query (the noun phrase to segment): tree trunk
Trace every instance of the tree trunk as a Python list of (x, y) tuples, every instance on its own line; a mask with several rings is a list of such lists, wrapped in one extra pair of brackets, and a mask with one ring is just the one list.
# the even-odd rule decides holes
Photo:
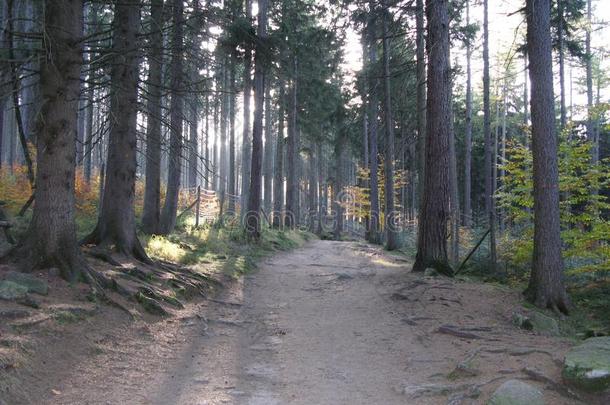
[(492, 154), (490, 96), (490, 83), (489, 60), (489, 39), (488, 16), (489, 12), (488, 7), (488, 0), (484, 0), (483, 46), (483, 103), (484, 123), (483, 127), (484, 135), (484, 151), (485, 155), (484, 162), (484, 176), (485, 186), (484, 190), (485, 212), (485, 218), (489, 220), (491, 213), (492, 183), (491, 174), (492, 176)]
[[(368, 108), (368, 116), (370, 151), (370, 204), (371, 206), (369, 224), (368, 237), (369, 242), (374, 243), (379, 243), (380, 223), (379, 195), (378, 174), (378, 98), (379, 82), (378, 75), (371, 70), (370, 77)], [(368, 46), (369, 51), (368, 62), (370, 69), (374, 69), (377, 63), (376, 25), (375, 8), (375, 2), (369, 1), (369, 12), (367, 24)]]
[(567, 121), (565, 87), (565, 50), (564, 27), (563, 23), (564, 15), (563, 0), (557, 0), (558, 16), (558, 27), (557, 27), (559, 47), (558, 51), (559, 65), (560, 100), (560, 121), (561, 129), (565, 128)]
[[(471, 69), (472, 47), (471, 40), (467, 38), (466, 51), (467, 64), (466, 69), (467, 73), (466, 94), (466, 109), (465, 132), (464, 173), (464, 197), (463, 220), (463, 225), (470, 228), (472, 224), (471, 186), (472, 186), (471, 174), (472, 166), (472, 78)], [(470, 0), (466, 1), (466, 25), (470, 26)]]
[(199, 128), (197, 102), (196, 95), (191, 101), (191, 114), (189, 133), (188, 170), (188, 180), (189, 188), (193, 189), (197, 187), (198, 169), (198, 160), (199, 156), (198, 151), (199, 146), (198, 135)]
[(529, 149), (529, 137), (530, 135), (528, 130), (529, 124), (529, 109), (528, 111), (529, 103), (528, 78), (528, 63), (527, 50), (524, 53), (524, 109), (523, 122), (524, 128), (523, 132), (524, 140), (524, 146)]
[(386, 241), (386, 249), (391, 251), (398, 249), (398, 226), (399, 216), (394, 207), (394, 201), (395, 197), (394, 188), (394, 161), (395, 157), (394, 148), (394, 122), (392, 116), (390, 73), (390, 58), (389, 53), (387, 20), (388, 16), (387, 4), (384, 0), (384, 8), (382, 22), (383, 31), (382, 36), (384, 68), (384, 98), (385, 132), (386, 136), (385, 143), (385, 157), (384, 161), (385, 179), (385, 219)]
[(273, 134), (273, 120), (271, 104), (270, 83), (266, 83), (265, 90), (265, 133), (264, 156), (263, 162), (264, 166), (264, 183), (263, 187), (264, 193), (264, 210), (266, 215), (269, 215), (272, 208), (272, 189), (273, 167), (273, 146), (275, 141)]
[(96, 228), (83, 242), (113, 249), (122, 254), (147, 262), (149, 260), (137, 237), (134, 209), (136, 170), (137, 107), (139, 48), (137, 40), (138, 28), (140, 24), (140, 4), (117, 2), (115, 6), (113, 29), (112, 63), (110, 77), (111, 104), (109, 113), (110, 127), (108, 146), (107, 168), (104, 183), (100, 214)]
[(591, 0), (587, 0), (587, 24), (585, 41), (586, 53), (586, 66), (587, 110), (587, 120), (586, 124), (587, 130), (587, 137), (591, 144), (591, 158), (592, 164), (596, 164), (599, 160), (599, 141), (593, 117), (593, 86), (592, 59), (593, 55), (591, 49), (592, 11)]
[(259, 8), (258, 12), (257, 45), (255, 56), (255, 68), (254, 85), (255, 107), (253, 123), (252, 142), (252, 152), (251, 173), (248, 206), (248, 210), (246, 214), (246, 231), (249, 237), (253, 239), (259, 239), (261, 230), (260, 218), (261, 200), (261, 193), (263, 142), (263, 114), (265, 87), (265, 72), (267, 63), (265, 53), (265, 46), (267, 46), (267, 0), (259, 0), (258, 4)]
[(340, 130), (335, 148), (336, 163), (333, 187), (333, 209), (335, 217), (333, 233), (334, 239), (339, 240), (341, 239), (341, 235), (344, 230), (344, 208), (342, 203), (345, 201), (343, 190), (345, 179), (345, 172), (344, 167), (346, 143), (345, 129), (340, 129)]
[(418, 235), (418, 249), (413, 271), (423, 271), (428, 267), (433, 267), (443, 274), (452, 273), (447, 258), (446, 236), (447, 232), (447, 221), (449, 217), (449, 138), (452, 131), (451, 112), (451, 75), (449, 63), (449, 33), (448, 0), (426, 0), (426, 13), (428, 24), (427, 34), (428, 67), (427, 122), (424, 196), (419, 220), (420, 224)]
[(2, 169), (3, 161), (3, 148), (4, 128), (4, 121), (5, 105), (5, 101), (6, 99), (4, 97), (0, 97), (0, 169)]
[(230, 82), (229, 93), (229, 145), (228, 162), (229, 168), (227, 192), (229, 196), (228, 201), (228, 213), (231, 215), (235, 215), (236, 211), (236, 170), (235, 129), (235, 125), (236, 111), (235, 107), (236, 103), (236, 70), (237, 58), (236, 51), (232, 51), (230, 59), (229, 78)]
[(172, 57), (170, 64), (171, 85), (170, 119), (170, 137), (168, 171), (168, 175), (166, 196), (160, 220), (160, 233), (165, 234), (171, 233), (175, 226), (181, 180), (183, 123), (184, 102), (183, 97), (183, 21), (184, 5), (182, 0), (174, 0), (172, 12), (173, 28), (173, 35), (171, 43)]
[(298, 73), (296, 54), (293, 58), (293, 68), (292, 87), (290, 93), (290, 103), (288, 112), (287, 167), (287, 195), (285, 221), (286, 228), (293, 228), (299, 223), (299, 212), (298, 212), (300, 193), (299, 192), (299, 157), (300, 143), (298, 138), (297, 119), (297, 91)]
[(280, 228), (283, 222), (281, 212), (284, 202), (284, 177), (283, 173), (284, 169), (284, 144), (285, 140), (284, 135), (284, 119), (285, 113), (284, 108), (285, 104), (284, 83), (283, 79), (279, 78), (278, 83), (279, 90), (278, 103), (278, 131), (276, 141), (274, 175), (273, 186), (274, 190), (273, 219), (272, 223), (274, 228)]
[(146, 161), (144, 203), (142, 221), (142, 228), (145, 233), (151, 234), (159, 231), (160, 211), (161, 167), (161, 128), (162, 108), (161, 104), (162, 96), (162, 72), (163, 64), (162, 60), (163, 32), (163, 0), (152, 0), (151, 11), (150, 54), (148, 60), (149, 67), (148, 90), (147, 115), (146, 146)]
[(325, 166), (326, 166), (321, 142), (316, 142), (316, 155), (318, 159), (317, 171), (318, 179), (318, 210), (317, 219), (318, 219), (316, 232), (320, 237), (323, 232), (323, 224), (324, 218), (326, 214), (326, 210), (325, 203), (326, 205), (325, 196), (326, 185), (325, 183), (324, 170)]
[[(449, 134), (449, 170), (450, 192), (451, 226), (451, 262), (453, 266), (457, 266), (459, 261), (459, 234), (460, 218), (459, 195), (458, 183), (457, 160), (455, 141), (455, 135), (453, 129), (453, 125)], [(452, 93), (450, 93), (450, 118), (452, 124), (453, 122), (453, 114)]]
[(417, 89), (416, 99), (417, 119), (417, 137), (418, 149), (418, 190), (420, 210), (423, 203), (424, 187), (425, 183), (426, 133), (426, 70), (425, 47), (425, 30), (424, 21), (425, 17), (424, 0), (416, 0), (416, 67)]
[(565, 289), (563, 278), (563, 263), (561, 252), (557, 148), (557, 138), (555, 133), (551, 35), (550, 34), (550, 0), (526, 0), (527, 28), (527, 44), (530, 61), (532, 134), (534, 201), (534, 247), (531, 277), (526, 292), (527, 298), (537, 306), (567, 313), (571, 305)]
[[(251, 71), (252, 55), (252, 51), (249, 41), (245, 43), (244, 61), (243, 84), (244, 87), (243, 102), (243, 121), (242, 144), (242, 161), (241, 174), (242, 178), (241, 201), (242, 207), (246, 207), (248, 203), (248, 199), (250, 183), (251, 155), (252, 151), (250, 115), (251, 90), (252, 84)], [(245, 10), (247, 23), (251, 23), (252, 19), (252, 9), (250, 0), (245, 0)]]
[[(308, 206), (307, 225), (309, 232), (315, 232), (315, 220), (317, 212), (316, 199), (317, 192), (316, 173), (316, 168), (317, 164), (316, 159), (316, 155), (314, 152), (314, 142), (311, 142), (309, 146), (309, 156), (308, 179)], [(321, 143), (319, 141), (315, 143)]]
[(491, 133), (490, 87), (489, 56), (489, 28), (488, 17), (489, 11), (488, 0), (484, 0), (484, 32), (483, 37), (484, 41), (483, 48), (483, 93), (484, 107), (484, 149), (485, 157), (484, 161), (485, 195), (485, 217), (487, 218), (490, 228), (490, 263), (491, 271), (495, 272), (496, 261), (495, 254), (495, 218), (493, 197), (494, 191), (493, 169), (495, 157), (495, 152), (493, 149)]
[(40, 82), (42, 101), (41, 110), (36, 122), (37, 144), (37, 173), (33, 214), (29, 227), (24, 239), (16, 251), (17, 256), (21, 258), (25, 256), (28, 270), (56, 266), (60, 269), (62, 277), (75, 282), (86, 265), (79, 248), (76, 236), (75, 213), (75, 161), (78, 100), (80, 89), (79, 76), (82, 63), (82, 50), (79, 39), (82, 35), (82, 22), (83, 4), (82, 0), (47, 0), (44, 4), (45, 9), (44, 18), (45, 33), (44, 42), (45, 58), (41, 59), (40, 74)]

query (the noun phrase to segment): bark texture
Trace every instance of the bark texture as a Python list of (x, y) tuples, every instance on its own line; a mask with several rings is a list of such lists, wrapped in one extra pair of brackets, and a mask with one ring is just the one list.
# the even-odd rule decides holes
[[(467, 39), (466, 50), (466, 59), (467, 57), (466, 68), (467, 79), (466, 88), (466, 108), (464, 150), (464, 189), (463, 224), (469, 228), (472, 224), (472, 214), (471, 191), (472, 182), (471, 178), (472, 162), (472, 78), (471, 67), (472, 45), (470, 39)], [(470, 26), (470, 0), (466, 1), (466, 25)]]
[(382, 22), (384, 80), (384, 105), (385, 127), (385, 157), (384, 161), (385, 187), (385, 231), (386, 241), (385, 246), (387, 250), (395, 250), (399, 247), (398, 232), (398, 214), (394, 207), (394, 162), (395, 156), (394, 123), (392, 115), (391, 90), (390, 77), (390, 54), (388, 35), (388, 17), (387, 4), (384, 0), (384, 12)]
[[(375, 72), (371, 70), (369, 77), (368, 122), (369, 131), (370, 153), (369, 165), (370, 171), (370, 199), (371, 207), (369, 223), (368, 238), (369, 242), (374, 243), (379, 243), (380, 221), (379, 196), (378, 167), (378, 103), (379, 80)], [(368, 57), (368, 64), (370, 69), (373, 69), (377, 62), (376, 25), (376, 20), (374, 12), (374, 1), (369, 2), (369, 15), (367, 23), (368, 47), (369, 52)]]
[(82, 33), (83, 0), (48, 0), (44, 2), (45, 12), (45, 35), (44, 43), (45, 57), (40, 64), (40, 90), (42, 98), (41, 110), (35, 124), (35, 130), (37, 134), (37, 172), (33, 216), (27, 233), (17, 250), (17, 256), (21, 258), (25, 256), (28, 270), (44, 267), (58, 266), (63, 278), (74, 281), (81, 275), (85, 262), (79, 249), (76, 237), (74, 188), (75, 184), (77, 109), (80, 87), (79, 76), (82, 63), (82, 46), (79, 41)]
[(149, 65), (147, 114), (146, 151), (145, 184), (144, 203), (142, 221), (142, 227), (144, 232), (151, 234), (158, 232), (159, 228), (160, 214), (161, 159), (161, 100), (162, 70), (163, 66), (162, 59), (163, 33), (163, 0), (151, 0), (151, 21)]
[(534, 249), (531, 275), (526, 294), (527, 298), (537, 306), (567, 313), (571, 305), (564, 286), (563, 273), (564, 268), (561, 253), (557, 148), (557, 137), (555, 131), (555, 122), (550, 24), (550, 0), (526, 0), (527, 26), (527, 44), (530, 61), (532, 137), (534, 196)]
[(260, 214), (261, 206), (262, 180), (263, 136), (263, 111), (264, 105), (265, 83), (266, 51), (265, 49), (267, 36), (267, 0), (259, 0), (258, 22), (257, 33), (257, 46), (255, 56), (255, 66), (254, 87), (255, 107), (253, 123), (252, 140), (252, 155), (250, 185), (248, 204), (248, 210), (246, 214), (246, 231), (249, 237), (255, 239), (260, 238), (261, 226), (261, 218)]
[(160, 220), (160, 233), (165, 234), (171, 233), (175, 227), (181, 178), (183, 139), (183, 115), (184, 109), (183, 88), (183, 21), (184, 5), (182, 0), (174, 0), (172, 12), (173, 28), (173, 34), (171, 43), (172, 57), (170, 64), (171, 86), (170, 119), (170, 137), (168, 171), (167, 188), (166, 196)]
[(452, 273), (447, 258), (447, 221), (449, 217), (449, 138), (451, 131), (451, 82), (449, 60), (449, 24), (447, 0), (426, 0), (427, 30), (427, 42), (428, 64), (427, 83), (428, 87), (427, 102), (427, 121), (424, 195), (423, 195), (418, 236), (418, 249), (413, 271), (423, 271), (428, 267), (432, 267), (443, 273)]
[(95, 244), (103, 248), (111, 248), (117, 252), (144, 261), (149, 261), (136, 235), (136, 228), (134, 208), (136, 169), (138, 66), (140, 57), (137, 36), (140, 23), (140, 2), (116, 1), (113, 25), (113, 42), (110, 80), (111, 84), (111, 103), (109, 117), (110, 130), (108, 140), (108, 152), (100, 214), (96, 228), (82, 243)]
[(292, 87), (289, 95), (288, 124), (287, 155), (287, 178), (285, 226), (288, 228), (293, 228), (298, 225), (299, 217), (299, 204), (300, 194), (299, 185), (300, 147), (299, 132), (297, 126), (297, 98), (298, 68), (296, 55), (292, 59), (293, 67)]
[(278, 131), (276, 141), (273, 189), (273, 215), (272, 226), (275, 228), (280, 228), (283, 222), (281, 212), (284, 202), (284, 145), (285, 141), (284, 134), (284, 118), (285, 114), (284, 109), (285, 98), (284, 83), (282, 79), (280, 78), (278, 86), (279, 87), (278, 106)]

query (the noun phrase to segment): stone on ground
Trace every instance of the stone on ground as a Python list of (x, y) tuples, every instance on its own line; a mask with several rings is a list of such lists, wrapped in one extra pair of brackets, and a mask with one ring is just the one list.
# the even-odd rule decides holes
[(2, 281), (0, 284), (0, 299), (7, 300), (16, 300), (25, 298), (28, 292), (28, 288), (20, 284), (10, 281)]
[(48, 285), (45, 281), (38, 278), (30, 274), (13, 271), (9, 271), (4, 279), (21, 285), (27, 288), (29, 292), (35, 293), (43, 295), (48, 295)]
[(610, 390), (610, 336), (604, 337), (596, 337), (590, 338), (573, 348), (567, 353), (564, 361), (563, 376), (567, 382), (579, 388), (589, 391), (599, 391)]
[(505, 382), (494, 392), (487, 404), (490, 405), (544, 405), (543, 395), (542, 392), (535, 387), (521, 381), (512, 379)]
[(559, 335), (559, 325), (556, 319), (537, 311), (533, 311), (527, 315), (515, 312), (512, 318), (514, 324), (523, 329), (530, 330), (543, 334), (555, 336)]

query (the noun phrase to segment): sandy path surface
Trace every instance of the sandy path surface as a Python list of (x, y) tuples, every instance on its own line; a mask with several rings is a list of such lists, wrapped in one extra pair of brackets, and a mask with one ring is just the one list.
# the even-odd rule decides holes
[[(410, 263), (372, 246), (355, 242), (312, 241), (302, 248), (267, 259), (256, 272), (237, 282), (217, 299), (194, 305), (175, 318), (157, 323), (115, 327), (122, 332), (101, 334), (93, 331), (84, 337), (93, 345), (87, 354), (74, 355), (65, 369), (50, 366), (47, 375), (38, 376), (40, 403), (53, 404), (457, 404), (485, 403), (493, 389), (509, 378), (529, 379), (526, 370), (560, 382), (560, 362), (569, 344), (561, 339), (539, 336), (515, 328), (510, 322), (510, 314), (518, 302), (518, 294), (487, 285), (409, 274)], [(542, 389), (548, 404), (578, 403), (576, 399), (569, 399), (551, 384), (527, 380)], [(463, 338), (441, 332), (448, 329), (459, 332)]]

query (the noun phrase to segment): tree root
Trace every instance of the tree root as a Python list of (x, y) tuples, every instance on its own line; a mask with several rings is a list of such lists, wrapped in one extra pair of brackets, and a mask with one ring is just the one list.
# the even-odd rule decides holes
[(563, 396), (573, 399), (578, 400), (582, 400), (582, 398), (576, 393), (571, 390), (567, 387), (554, 381), (548, 377), (537, 370), (532, 368), (525, 367), (520, 370), (529, 378), (529, 379), (546, 384), (546, 387), (558, 393)]
[(189, 299), (197, 295), (205, 295), (209, 286), (220, 283), (208, 276), (168, 262), (158, 262), (151, 266), (144, 264), (142, 266), (131, 263), (121, 264), (109, 251), (99, 248), (87, 249), (88, 255), (111, 266), (103, 270), (88, 270), (87, 280), (96, 295), (105, 296), (105, 290), (111, 290), (128, 300), (138, 302), (147, 312), (157, 315), (164, 316), (170, 314), (165, 305), (178, 309), (184, 309), (184, 305), (176, 295)]

